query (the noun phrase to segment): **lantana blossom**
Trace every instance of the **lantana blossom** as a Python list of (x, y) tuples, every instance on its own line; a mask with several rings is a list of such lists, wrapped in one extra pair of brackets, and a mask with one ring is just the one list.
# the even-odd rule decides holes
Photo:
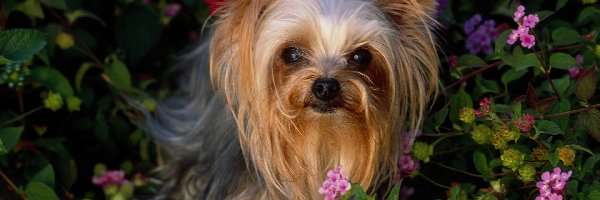
[(521, 42), (521, 46), (530, 49), (535, 45), (536, 39), (534, 35), (530, 34), (530, 31), (538, 24), (540, 20), (537, 14), (530, 14), (525, 17), (525, 7), (520, 4), (514, 14), (514, 21), (518, 24), (518, 28), (510, 33), (506, 42), (510, 45), (515, 44), (519, 39)]

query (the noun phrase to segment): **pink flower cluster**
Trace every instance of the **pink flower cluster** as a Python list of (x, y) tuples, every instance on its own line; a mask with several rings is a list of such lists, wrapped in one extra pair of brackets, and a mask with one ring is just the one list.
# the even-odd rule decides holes
[(180, 4), (176, 3), (170, 3), (172, 4), (167, 4), (164, 9), (164, 11), (165, 15), (169, 17), (173, 17), (177, 15), (181, 9), (182, 8)]
[(530, 114), (525, 114), (524, 116), (518, 119), (515, 125), (518, 128), (523, 132), (528, 132), (535, 121), (534, 117)]
[(544, 172), (541, 177), (543, 179), (535, 184), (539, 190), (540, 194), (535, 200), (563, 200), (563, 195), (566, 190), (566, 181), (572, 176), (572, 170), (566, 173), (561, 171), (560, 167), (556, 167), (552, 173), (548, 172), (549, 171)]
[(103, 188), (109, 185), (121, 185), (127, 181), (125, 178), (125, 172), (121, 170), (110, 170), (108, 171), (102, 172), (100, 175), (96, 176), (95, 175), (92, 179), (93, 184), (103, 187)]
[(335, 170), (330, 170), (327, 174), (328, 178), (323, 182), (322, 187), (318, 189), (319, 194), (325, 194), (325, 200), (332, 200), (342, 196), (346, 194), (346, 192), (350, 190), (351, 184), (348, 179), (347, 175), (341, 172), (342, 165), (340, 163)]
[(488, 98), (486, 97), (479, 103), (480, 107), (478, 110), (475, 110), (475, 114), (477, 117), (481, 117), (486, 116), (490, 113), (490, 102)]
[(535, 45), (535, 36), (529, 34), (531, 29), (533, 29), (539, 22), (539, 18), (537, 14), (530, 14), (525, 17), (525, 7), (520, 4), (514, 14), (514, 21), (519, 25), (517, 29), (512, 31), (509, 36), (507, 42), (508, 44), (512, 45), (518, 40), (520, 40), (523, 47), (530, 49)]

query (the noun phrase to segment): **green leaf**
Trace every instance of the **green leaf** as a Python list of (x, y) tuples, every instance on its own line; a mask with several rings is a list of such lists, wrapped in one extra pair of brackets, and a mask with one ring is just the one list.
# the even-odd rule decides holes
[(578, 16), (576, 19), (576, 23), (580, 25), (587, 23), (590, 20), (596, 17), (600, 12), (600, 10), (597, 8), (593, 6), (589, 6), (580, 11)]
[(560, 160), (560, 159), (559, 155), (557, 151), (547, 152), (547, 157), (552, 166), (555, 167), (559, 164)]
[(598, 190), (597, 188), (593, 190), (588, 194), (588, 200), (600, 200), (600, 190)]
[(125, 57), (128, 64), (132, 65), (136, 65), (145, 55), (158, 41), (162, 32), (162, 25), (160, 22), (160, 17), (158, 13), (144, 6), (127, 6), (122, 12), (115, 25), (116, 37), (119, 46), (124, 48)]
[(10, 60), (16, 62), (24, 61), (28, 59), (33, 55), (42, 49), (46, 43), (46, 38), (44, 34), (36, 30), (28, 29), (11, 29), (13, 30), (0, 31), (0, 55), (4, 58), (1, 60)]
[(63, 10), (67, 10), (67, 5), (64, 0), (40, 0), (40, 2), (48, 6), (58, 9)]
[(54, 190), (48, 186), (40, 182), (34, 181), (33, 181), (26, 185), (25, 193), (28, 199), (29, 200), (59, 200), (58, 196), (56, 195)]
[[(549, 114), (556, 114), (570, 111), (571, 109), (571, 105), (570, 101), (566, 99), (562, 99), (561, 101), (556, 104), (550, 109)], [(567, 130), (569, 123), (570, 119), (569, 116), (563, 116), (556, 118), (550, 119), (550, 121), (552, 121), (558, 125), (561, 129), (562, 130)]]
[(568, 45), (577, 43), (581, 41), (581, 35), (576, 31), (572, 29), (563, 27), (560, 27), (552, 32), (552, 35), (553, 45), (558, 46)]
[(102, 118), (97, 118), (94, 127), (95, 128), (94, 131), (100, 142), (105, 143), (108, 141), (109, 133), (109, 129), (108, 125), (104, 119)]
[(509, 29), (501, 33), (497, 38), (495, 42), (495, 50), (496, 52), (500, 52), (503, 54), (507, 53), (506, 52), (502, 52), (502, 49), (507, 45), (507, 41), (509, 36), (512, 31)]
[(555, 7), (555, 11), (557, 11), (564, 7), (568, 1), (569, 0), (558, 0)]
[(495, 80), (488, 80), (484, 79), (482, 75), (480, 74), (475, 77), (475, 83), (478, 87), (475, 88), (473, 94), (475, 96), (482, 96), (487, 93), (497, 94), (500, 93), (500, 88), (498, 84)]
[(539, 21), (542, 21), (554, 14), (556, 12), (546, 10), (542, 10), (542, 11), (535, 12), (535, 14), (537, 14), (539, 18)]
[(470, 67), (477, 67), (484, 66), (487, 64), (484, 60), (477, 56), (469, 54), (465, 54), (465, 55), (460, 56), (457, 62), (456, 66), (459, 67), (465, 66)]
[(536, 55), (534, 54), (536, 53), (530, 53), (522, 56), (516, 55), (515, 54), (515, 58), (517, 62), (516, 70), (518, 71), (520, 70), (524, 70), (530, 67), (539, 67), (542, 65), (541, 64)]
[(525, 70), (520, 70), (520, 71), (515, 68), (511, 68), (508, 70), (502, 75), (501, 80), (501, 81), (504, 85), (505, 89), (507, 89), (508, 84), (511, 82), (520, 78), (528, 72)]
[(460, 110), (465, 107), (473, 107), (473, 103), (469, 94), (468, 94), (462, 89), (452, 96), (450, 100), (450, 104), (449, 117), (452, 122), (457, 124), (460, 122), (459, 117)]
[(575, 93), (577, 97), (581, 100), (586, 101), (592, 97), (595, 92), (596, 88), (596, 69), (597, 68), (593, 67), (584, 71), (578, 79), (576, 83)]
[(546, 134), (551, 135), (556, 135), (563, 134), (563, 133), (559, 126), (553, 122), (551, 121), (544, 120), (540, 120), (536, 122), (536, 126), (538, 129), (540, 131)]
[(433, 124), (431, 124), (435, 127), (436, 131), (445, 121), (448, 114), (449, 109), (448, 108), (444, 108), (434, 114), (433, 117)]
[(86, 72), (92, 67), (96, 64), (87, 62), (82, 64), (76, 74), (75, 79), (75, 87), (78, 92), (82, 91), (81, 90), (81, 84)]
[(5, 128), (0, 128), (0, 140), (1, 140), (6, 151), (9, 152), (12, 150), (20, 138), (22, 133), (24, 129), (24, 127), (3, 127)]
[(34, 22), (35, 18), (39, 18), (43, 19), (45, 17), (39, 1), (37, 0), (27, 0), (22, 3), (16, 6), (15, 9), (22, 12), (31, 18), (32, 22), (33, 20)]
[(473, 162), (477, 171), (481, 173), (484, 177), (486, 177), (491, 174), (491, 170), (489, 166), (488, 167), (488, 162), (486, 157), (485, 154), (484, 154), (479, 151), (475, 151), (473, 154)]
[(112, 61), (109, 65), (105, 66), (105, 74), (109, 77), (113, 84), (121, 89), (123, 89), (127, 91), (130, 91), (132, 87), (131, 80), (131, 78), (129, 70), (125, 64), (115, 56), (112, 56)]
[(589, 134), (598, 141), (600, 142), (600, 111), (596, 109), (592, 109), (587, 112), (583, 112), (579, 114), (578, 119), (578, 124), (584, 128), (585, 128), (588, 133)]
[(595, 175), (594, 168), (596, 165), (600, 160), (600, 155), (594, 155), (590, 157), (584, 162), (583, 169), (582, 169), (584, 173)]
[(401, 186), (400, 184), (396, 184), (392, 189), (387, 199), (388, 200), (396, 200), (400, 199), (400, 186)]
[(500, 55), (501, 58), (503, 63), (514, 68), (515, 67), (517, 66), (517, 61), (515, 57), (514, 56), (515, 52), (518, 51), (522, 53), (522, 52), (521, 48), (514, 48), (513, 52), (512, 54), (508, 52), (501, 52)]
[(55, 174), (52, 165), (48, 165), (45, 167), (35, 175), (33, 177), (31, 180), (31, 181), (35, 181), (43, 183), (53, 188), (55, 187)]
[(68, 21), (72, 24), (76, 22), (78, 19), (85, 18), (89, 18), (94, 20), (100, 23), (101, 25), (106, 26), (106, 23), (99, 17), (93, 13), (83, 10), (74, 10), (76, 11), (66, 13), (66, 17)]
[(551, 55), (550, 60), (550, 66), (554, 68), (564, 69), (568, 69), (572, 67), (574, 67), (578, 65), (575, 59), (571, 55), (564, 53), (555, 53)]
[(566, 145), (566, 147), (573, 148), (571, 149), (583, 151), (592, 155), (594, 155), (590, 149), (589, 151), (589, 149), (579, 145), (573, 144), (569, 144), (571, 145)]
[(41, 84), (48, 88), (48, 89), (56, 91), (67, 97), (74, 96), (73, 90), (69, 82), (63, 74), (59, 71), (53, 68), (47, 67), (38, 67), (33, 69), (29, 79), (33, 82), (36, 82)]

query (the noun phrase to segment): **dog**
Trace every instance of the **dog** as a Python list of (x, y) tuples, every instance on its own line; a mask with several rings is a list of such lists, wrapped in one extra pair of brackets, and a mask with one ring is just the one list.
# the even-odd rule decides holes
[(351, 182), (358, 184), (370, 193), (387, 192), (396, 174), (404, 130), (419, 129), (430, 101), (438, 90), (438, 60), (435, 30), (437, 24), (434, 18), (437, 4), (436, 0), (227, 0), (219, 3), (219, 8), (213, 15), (202, 42), (181, 58), (179, 66), (182, 72), (179, 84), (181, 93), (158, 103), (154, 114), (142, 109), (145, 119), (144, 128), (169, 156), (170, 160), (161, 169), (163, 183), (161, 192), (157, 198), (178, 199), (318, 199), (324, 197), (317, 192), (328, 171), (339, 165)]

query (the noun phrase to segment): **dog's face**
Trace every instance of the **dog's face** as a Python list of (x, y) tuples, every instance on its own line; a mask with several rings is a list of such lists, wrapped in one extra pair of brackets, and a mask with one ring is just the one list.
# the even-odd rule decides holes
[(374, 0), (249, 0), (228, 2), (221, 12), (212, 41), (211, 76), (226, 99), (237, 121), (242, 148), (248, 161), (259, 173), (269, 195), (296, 198), (313, 197), (327, 170), (339, 164), (343, 165), (342, 171), (349, 174), (350, 180), (369, 188), (393, 177), (400, 145), (400, 135), (403, 128), (418, 128), (428, 100), (437, 85), (437, 56), (431, 28), (434, 22), (430, 16), (435, 8), (435, 1), (400, 0), (394, 1)]

